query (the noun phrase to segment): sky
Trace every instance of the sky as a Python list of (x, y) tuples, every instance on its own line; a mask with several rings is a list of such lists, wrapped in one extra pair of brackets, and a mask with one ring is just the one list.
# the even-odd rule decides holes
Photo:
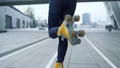
[[(107, 14), (106, 9), (103, 2), (85, 2), (79, 3), (78, 1), (75, 13), (75, 15), (80, 15), (82, 20), (82, 14), (85, 13), (90, 13), (91, 17), (91, 21), (93, 22), (98, 21), (106, 21), (107, 19)], [(36, 4), (32, 5), (19, 5), (14, 7), (18, 8), (20, 11), (24, 12), (25, 10), (28, 6), (33, 8), (36, 19), (47, 19), (48, 18), (48, 14), (49, 4)], [(82, 21), (81, 19), (80, 24)]]

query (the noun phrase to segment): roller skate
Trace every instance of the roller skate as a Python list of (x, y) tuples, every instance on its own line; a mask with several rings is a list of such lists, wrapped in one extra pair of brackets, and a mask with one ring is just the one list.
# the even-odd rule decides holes
[(55, 64), (55, 68), (64, 68), (64, 67), (63, 63), (56, 62)]
[(84, 30), (75, 31), (73, 27), (73, 23), (76, 22), (78, 22), (80, 20), (80, 16), (78, 15), (77, 15), (73, 17), (70, 16), (72, 15), (66, 15), (63, 22), (62, 23), (58, 30), (57, 35), (60, 36), (67, 38), (71, 45), (73, 45), (80, 44), (81, 40), (77, 37), (80, 36), (78, 37), (83, 37), (85, 34)]

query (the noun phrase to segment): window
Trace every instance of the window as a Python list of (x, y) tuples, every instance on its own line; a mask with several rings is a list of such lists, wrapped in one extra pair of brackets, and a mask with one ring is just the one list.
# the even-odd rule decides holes
[(23, 28), (25, 28), (25, 21), (23, 19)]
[(8, 15), (5, 15), (6, 27), (6, 29), (11, 29), (12, 27), (12, 17)]
[(16, 27), (19, 28), (20, 28), (20, 19), (18, 18), (16, 18)]
[(28, 24), (29, 25), (27, 20), (26, 25), (27, 29), (28, 28)]

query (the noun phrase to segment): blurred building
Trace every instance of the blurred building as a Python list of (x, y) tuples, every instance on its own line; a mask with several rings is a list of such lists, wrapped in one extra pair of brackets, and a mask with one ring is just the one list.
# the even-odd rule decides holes
[(12, 6), (0, 6), (0, 29), (7, 29), (20, 28), (28, 28), (29, 26), (29, 24), (33, 23), (32, 17), (31, 19), (28, 15), (27, 15), (23, 13), (14, 7)]
[(104, 2), (106, 9), (107, 9), (108, 17), (109, 22), (111, 22), (115, 30), (116, 28), (116, 30), (120, 29), (120, 2), (118, 1), (114, 1), (112, 2)]
[(90, 17), (91, 19), (90, 13), (84, 13), (82, 16), (82, 24), (85, 25), (90, 23), (91, 21)]

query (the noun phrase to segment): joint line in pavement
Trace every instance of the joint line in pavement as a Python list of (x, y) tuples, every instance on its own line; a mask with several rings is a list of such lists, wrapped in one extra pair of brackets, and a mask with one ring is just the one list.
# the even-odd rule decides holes
[(95, 47), (95, 45), (94, 45), (90, 42), (86, 36), (84, 37), (89, 44), (97, 51), (108, 64), (113, 68), (117, 68), (117, 66), (116, 66), (104, 55), (100, 50)]
[(39, 45), (40, 42), (36, 42), (38, 43), (35, 43), (31, 45), (21, 49), (11, 53), (6, 55), (2, 57), (0, 57), (0, 61), (1, 61), (10, 57), (14, 55), (24, 51), (37, 45)]
[(53, 56), (52, 58), (46, 66), (45, 68), (50, 68), (52, 64), (57, 56), (57, 50), (56, 52)]

